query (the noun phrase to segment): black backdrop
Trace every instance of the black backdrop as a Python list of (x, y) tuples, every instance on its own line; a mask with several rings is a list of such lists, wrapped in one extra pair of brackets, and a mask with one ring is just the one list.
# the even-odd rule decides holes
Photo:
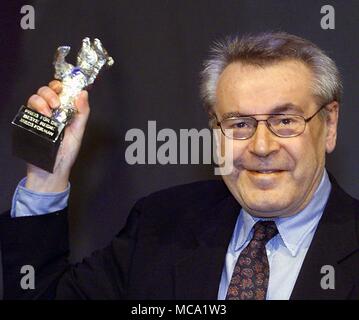
[[(52, 60), (55, 48), (60, 45), (71, 45), (73, 59), (84, 36), (99, 37), (116, 61), (115, 67), (103, 74), (90, 94), (92, 111), (81, 153), (72, 173), (71, 210), (70, 223), (71, 231), (72, 261), (76, 261), (97, 248), (103, 247), (121, 227), (136, 199), (161, 188), (202, 179), (214, 178), (212, 167), (208, 165), (128, 165), (125, 160), (125, 151), (129, 143), (125, 141), (125, 133), (131, 128), (142, 128), (146, 133), (148, 120), (156, 120), (158, 129), (171, 128), (177, 131), (181, 128), (206, 128), (207, 120), (198, 97), (198, 73), (212, 41), (227, 34), (273, 30), (283, 30), (312, 40), (324, 49), (337, 61), (344, 78), (345, 94), (340, 116), (339, 141), (336, 151), (328, 157), (328, 167), (347, 192), (358, 198), (359, 162), (358, 120), (359, 80), (359, 0), (336, 1), (306, 0), (230, 0), (224, 1), (206, 0), (155, 0), (149, 1), (127, 0), (75, 1), (61, 0), (22, 2), (2, 1), (1, 12), (1, 52), (0, 165), (0, 211), (10, 208), (12, 194), (19, 179), (25, 175), (25, 164), (11, 155), (9, 123), (18, 109), (36, 89), (51, 80), (53, 75)], [(36, 13), (34, 30), (23, 30), (20, 26), (20, 7), (25, 4), (33, 4)], [(321, 15), (320, 8), (327, 4), (333, 5), (336, 13), (335, 30), (322, 30), (320, 26)]]

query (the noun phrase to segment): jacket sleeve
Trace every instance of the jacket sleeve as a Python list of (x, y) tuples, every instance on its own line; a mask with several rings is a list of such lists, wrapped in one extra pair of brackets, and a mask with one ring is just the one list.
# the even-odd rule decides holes
[[(2, 251), (4, 293), (4, 299), (125, 299), (132, 257), (136, 243), (136, 238), (139, 217), (142, 209), (142, 200), (139, 200), (131, 211), (125, 226), (106, 248), (97, 251), (77, 265), (69, 265), (68, 260), (69, 248), (68, 235), (67, 208), (61, 211), (46, 215), (31, 217), (11, 218), (9, 212), (0, 215), (0, 235)], [(23, 289), (22, 279), (26, 275), (21, 272), (21, 267), (31, 265), (35, 272), (34, 289)]]

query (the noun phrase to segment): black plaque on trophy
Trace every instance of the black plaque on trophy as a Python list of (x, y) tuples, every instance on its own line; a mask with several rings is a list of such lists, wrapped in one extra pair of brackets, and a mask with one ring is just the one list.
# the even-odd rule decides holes
[(64, 134), (65, 128), (71, 122), (77, 111), (74, 102), (76, 97), (81, 91), (93, 83), (103, 66), (111, 66), (114, 62), (102, 45), (100, 40), (96, 39), (91, 43), (89, 37), (82, 40), (82, 46), (77, 57), (77, 66), (68, 63), (64, 60), (71, 48), (67, 46), (58, 47), (55, 57), (54, 65), (55, 69), (55, 79), (62, 81), (62, 90), (59, 96), (60, 102), (60, 106), (53, 110), (52, 116), (48, 117), (37, 112), (28, 107), (22, 106), (12, 122), (13, 131), (12, 142), (13, 154), (38, 167), (52, 173), (54, 170), (57, 154)]
[(21, 158), (26, 161), (49, 172), (53, 172), (55, 162), (57, 154), (62, 138), (64, 126), (50, 118), (35, 111), (27, 107), (22, 106), (13, 121), (13, 135), (12, 139), (13, 143), (12, 147), (14, 155)]

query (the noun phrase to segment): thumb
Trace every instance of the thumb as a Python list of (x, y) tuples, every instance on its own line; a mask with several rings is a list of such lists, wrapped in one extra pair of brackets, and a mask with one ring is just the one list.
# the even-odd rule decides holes
[(75, 105), (79, 114), (79, 115), (83, 115), (87, 116), (89, 114), (90, 110), (88, 97), (88, 93), (86, 90), (82, 90), (76, 98), (75, 101)]
[(88, 91), (84, 90), (80, 92), (76, 98), (74, 103), (77, 110), (77, 113), (76, 113), (74, 118), (70, 125), (71, 128), (75, 130), (78, 134), (83, 134), (90, 112), (90, 108), (88, 98)]

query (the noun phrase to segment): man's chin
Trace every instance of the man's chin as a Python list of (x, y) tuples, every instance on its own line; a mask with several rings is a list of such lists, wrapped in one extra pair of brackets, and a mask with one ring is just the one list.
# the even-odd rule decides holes
[(287, 215), (291, 205), (291, 201), (288, 199), (283, 199), (282, 197), (278, 198), (276, 194), (267, 191), (265, 192), (260, 192), (254, 197), (245, 197), (241, 199), (242, 207), (251, 214), (256, 216), (267, 217), (274, 217), (278, 216)]
[(244, 205), (243, 208), (250, 214), (254, 216), (259, 217), (273, 218), (285, 215), (286, 211), (288, 210), (284, 207), (273, 206), (271, 207), (267, 206), (249, 205)]

